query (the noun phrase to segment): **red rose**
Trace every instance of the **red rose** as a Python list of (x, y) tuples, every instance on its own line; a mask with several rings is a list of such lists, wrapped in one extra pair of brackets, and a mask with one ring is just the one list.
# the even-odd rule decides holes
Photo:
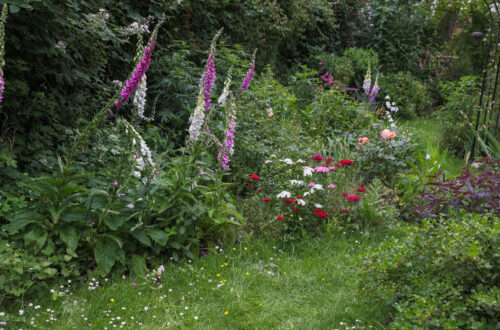
[(263, 198), (262, 200), (267, 202), (272, 200), (270, 199), (272, 198)]
[(361, 192), (365, 192), (367, 190), (365, 188), (361, 187), (357, 187), (356, 189)]
[(284, 220), (283, 216), (279, 215), (277, 217), (278, 220)]
[(342, 196), (347, 197), (348, 195), (345, 191), (344, 193), (343, 191)]
[(256, 174), (252, 174), (251, 173), (250, 178), (256, 180), (260, 180), (261, 178)]

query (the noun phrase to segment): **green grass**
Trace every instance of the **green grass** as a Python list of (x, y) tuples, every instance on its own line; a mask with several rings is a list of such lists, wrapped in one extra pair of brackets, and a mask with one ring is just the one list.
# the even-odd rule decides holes
[[(417, 118), (412, 120), (402, 121), (398, 123), (400, 127), (401, 131), (410, 131), (417, 139), (420, 144), (420, 150), (425, 150), (427, 144), (442, 146), (444, 139), (439, 120), (428, 118)], [(464, 160), (454, 157), (449, 151), (442, 168), (446, 169), (451, 175), (458, 175), (465, 164)]]
[[(273, 243), (260, 240), (250, 244), (242, 243), (233, 249), (193, 261), (180, 264), (168, 263), (160, 280), (154, 280), (154, 275), (147, 280), (137, 281), (137, 286), (132, 286), (129, 279), (105, 282), (94, 290), (88, 290), (89, 282), (83, 284), (72, 294), (66, 294), (55, 301), (44, 300), (39, 310), (34, 309), (35, 303), (30, 307), (28, 302), (13, 308), (12, 314), (18, 314), (17, 307), (26, 311), (15, 325), (20, 327), (29, 323), (33, 316), (34, 327), (48, 327), (57, 329), (112, 328), (114, 323), (118, 327), (125, 321), (124, 328), (135, 328), (158, 329), (167, 327), (198, 329), (246, 329), (253, 328), (344, 329), (349, 326), (382, 328), (389, 318), (389, 311), (385, 305), (365, 294), (361, 284), (358, 280), (361, 267), (358, 257), (371, 246), (375, 246), (394, 232), (379, 230), (369, 238), (356, 234), (340, 234), (336, 237), (324, 237), (320, 239), (308, 239), (284, 252)], [(47, 308), (55, 311), (47, 313)]]

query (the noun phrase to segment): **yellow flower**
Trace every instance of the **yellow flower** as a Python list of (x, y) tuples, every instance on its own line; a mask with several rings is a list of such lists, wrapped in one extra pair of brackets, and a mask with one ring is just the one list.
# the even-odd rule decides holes
[(325, 281), (325, 278), (322, 278), (322, 281)]
[(225, 310), (224, 315), (228, 315), (228, 311), (226, 311)]
[(224, 263), (225, 266), (228, 266), (228, 263)]
[(110, 301), (113, 302), (115, 301), (114, 298), (111, 298)]
[(222, 267), (224, 267), (224, 265), (219, 265)]
[(245, 275), (249, 276), (249, 274), (250, 273), (246, 272)]
[(233, 248), (234, 252), (236, 249), (237, 248)]
[(215, 275), (218, 277), (220, 277), (220, 274)]
[(285, 275), (288, 273), (284, 272), (284, 276)]
[(244, 250), (247, 250), (247, 247), (244, 247)]

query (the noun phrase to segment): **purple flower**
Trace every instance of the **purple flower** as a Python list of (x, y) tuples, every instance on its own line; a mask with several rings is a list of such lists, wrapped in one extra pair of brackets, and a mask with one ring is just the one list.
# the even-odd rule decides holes
[(119, 184), (119, 182), (115, 180), (112, 182), (112, 185), (116, 185), (115, 186)]
[(3, 92), (5, 84), (4, 78), (3, 77), (3, 73), (1, 69), (0, 70), (0, 103), (2, 102), (3, 98)]
[(207, 62), (206, 71), (204, 74), (204, 98), (205, 110), (209, 110), (211, 106), (211, 91), (214, 85), (215, 78), (216, 74), (215, 67), (215, 57), (214, 52), (215, 51), (211, 50)]
[[(137, 66), (130, 80), (126, 84), (125, 88), (121, 91), (121, 98), (125, 104), (128, 102), (132, 93), (136, 90), (142, 78), (146, 72), (149, 67), (151, 60), (151, 55), (155, 45), (155, 41), (153, 38), (149, 47), (145, 47), (145, 52), (140, 62)], [(115, 105), (117, 109), (122, 105), (117, 101)]]
[(131, 285), (131, 286), (135, 286), (133, 287), (137, 286), (137, 283), (136, 282), (132, 282)]
[(241, 86), (241, 90), (243, 90), (243, 91), (247, 89), (252, 79), (254, 73), (255, 67), (255, 61), (256, 51), (258, 50), (255, 50), (253, 54), (252, 63), (251, 62), (251, 67), (247, 73), (246, 77), (243, 82)]
[(375, 106), (376, 104), (375, 100), (377, 95), (380, 90), (380, 87), (376, 86), (371, 90), (371, 91), (368, 97), (369, 101)]

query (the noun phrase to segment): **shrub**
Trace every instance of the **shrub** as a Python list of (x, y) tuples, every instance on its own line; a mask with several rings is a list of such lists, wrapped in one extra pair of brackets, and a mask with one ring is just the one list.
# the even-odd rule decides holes
[(445, 102), (442, 108), (442, 112), (436, 113), (442, 124), (444, 143), (450, 151), (458, 155), (463, 155), (469, 148), (473, 133), (470, 128), (466, 120), (464, 120), (464, 115), (475, 120), (474, 114), (479, 101), (479, 78), (472, 76), (463, 76), (459, 81), (444, 83), (440, 85), (442, 96)]
[(404, 239), (394, 238), (368, 253), (363, 260), (367, 271), (365, 275), (365, 292), (380, 294), (386, 301), (394, 307), (394, 318), (389, 326), (396, 328), (498, 328), (499, 324), (500, 312), (498, 308), (500, 262), (499, 255), (500, 219), (492, 214), (477, 215), (464, 212), (452, 212), (447, 221), (424, 220), (420, 226), (407, 228), (407, 235)]
[(400, 110), (396, 113), (396, 117), (409, 119), (417, 115), (423, 115), (428, 110), (431, 105), (431, 102), (428, 91), (425, 85), (416, 78), (410, 72), (400, 72), (396, 74), (390, 74), (382, 76), (379, 83), (381, 88), (380, 96), (390, 95), (392, 101), (399, 106)]
[[(365, 179), (381, 178), (382, 182), (387, 185), (391, 185), (398, 173), (402, 172), (409, 167), (409, 163), (413, 160), (416, 144), (412, 140), (410, 136), (403, 136), (401, 133), (384, 130), (380, 135), (368, 136), (368, 142), (360, 142), (356, 159), (361, 169), (362, 174)], [(384, 131), (394, 133), (394, 137), (386, 137), (384, 140)]]
[(500, 213), (500, 173), (498, 169), (499, 160), (493, 161), (487, 157), (481, 161), (473, 164), (479, 168), (477, 169), (465, 168), (461, 175), (452, 179), (446, 179), (445, 175), (442, 171), (431, 176), (434, 180), (427, 184), (431, 188), (426, 188), (420, 192), (420, 196), (414, 198), (417, 203), (412, 207), (417, 219), (430, 218), (436, 219), (446, 214), (450, 208), (460, 209), (464, 209), (468, 212), (475, 213), (495, 212), (498, 216)]

